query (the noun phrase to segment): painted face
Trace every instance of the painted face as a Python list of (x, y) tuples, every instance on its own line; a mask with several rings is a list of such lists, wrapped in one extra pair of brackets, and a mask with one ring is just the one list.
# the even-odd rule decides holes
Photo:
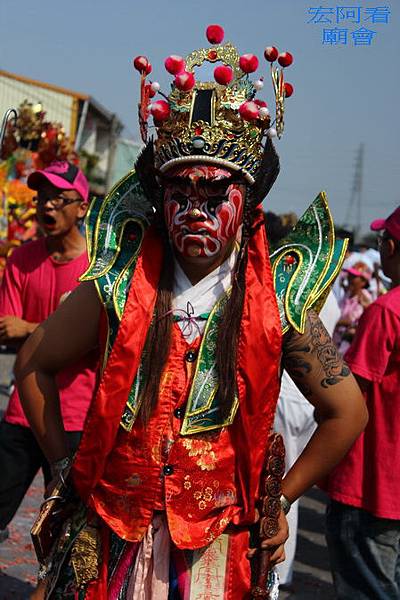
[(211, 166), (189, 166), (175, 170), (170, 176), (173, 181), (166, 184), (164, 198), (164, 209), (165, 219), (170, 238), (178, 252), (185, 257), (196, 257), (213, 258), (224, 252), (227, 248), (237, 237), (242, 220), (245, 188), (244, 184), (230, 182), (232, 174), (227, 170)]

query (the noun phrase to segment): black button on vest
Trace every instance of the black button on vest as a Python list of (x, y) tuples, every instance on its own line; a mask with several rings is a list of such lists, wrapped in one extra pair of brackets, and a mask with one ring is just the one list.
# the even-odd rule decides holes
[(187, 362), (193, 362), (196, 360), (197, 356), (197, 352), (196, 352), (193, 350), (189, 350), (186, 355), (185, 358)]
[(174, 469), (172, 465), (168, 465), (168, 464), (163, 467), (163, 472), (165, 476), (171, 475), (174, 471)]
[(184, 416), (184, 412), (185, 412), (183, 408), (178, 408), (174, 410), (174, 416), (179, 419), (182, 419)]

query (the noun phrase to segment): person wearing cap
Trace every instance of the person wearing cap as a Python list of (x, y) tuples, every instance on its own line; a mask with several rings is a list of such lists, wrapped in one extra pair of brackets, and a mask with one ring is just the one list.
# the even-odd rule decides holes
[(346, 277), (342, 284), (344, 287), (344, 294), (339, 301), (339, 307), (341, 311), (340, 317), (336, 325), (333, 336), (333, 340), (338, 348), (339, 351), (343, 356), (349, 347), (355, 333), (358, 322), (365, 309), (372, 301), (372, 297), (367, 288), (372, 276), (372, 271), (365, 262), (359, 260), (351, 266), (344, 268), (343, 271)]
[[(14, 251), (7, 263), (0, 291), (0, 343), (16, 348), (55, 310), (78, 284), (78, 278), (85, 270), (88, 263), (85, 240), (78, 227), (87, 210), (89, 195), (88, 183), (82, 171), (67, 161), (52, 163), (49, 167), (31, 174), (28, 179), (28, 186), (36, 192), (37, 219), (44, 236), (26, 244)], [(5, 538), (6, 527), (13, 517), (38, 470), (42, 467), (46, 485), (52, 478), (51, 470), (30, 428), (21, 406), (17, 390), (13, 389), (5, 414), (0, 424), (0, 461), (1, 467), (0, 490), (0, 527)], [(71, 450), (75, 450), (78, 444), (95, 383), (96, 358), (92, 355), (72, 365), (59, 374), (57, 381), (60, 390), (61, 404), (61, 413)]]
[(367, 307), (360, 319), (354, 339), (345, 357), (364, 394), (370, 416), (368, 425), (347, 455), (331, 474), (327, 485), (330, 501), (327, 511), (327, 539), (337, 600), (356, 598), (360, 600), (387, 600), (400, 598), (400, 480), (398, 473), (400, 462), (400, 215), (400, 206), (388, 218), (373, 221), (370, 229), (379, 233), (378, 242), (383, 272), (392, 282), (392, 288)]

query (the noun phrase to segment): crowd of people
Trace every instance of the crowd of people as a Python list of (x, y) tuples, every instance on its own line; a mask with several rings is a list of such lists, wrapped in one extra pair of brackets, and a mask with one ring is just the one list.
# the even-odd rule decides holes
[[(325, 196), (321, 193), (302, 217), (264, 215), (261, 208), (279, 173), (279, 160), (271, 138), (282, 134), (284, 102), (290, 88), (284, 85), (283, 71), (271, 66), (278, 113), (274, 125), (264, 103), (254, 98), (264, 84), (249, 82), (256, 57), (222, 46), (223, 28), (214, 24), (207, 29), (208, 51), (184, 60), (172, 54), (165, 62), (167, 70), (176, 76), (169, 96), (149, 102), (160, 87), (145, 83), (152, 67), (143, 55), (133, 61), (141, 76), (140, 125), (144, 146), (133, 170), (103, 199), (89, 200), (88, 182), (78, 167), (65, 159), (29, 174), (27, 185), (34, 191), (40, 237), (14, 250), (6, 266), (0, 294), (0, 342), (18, 349), (15, 367), (16, 386), (0, 426), (0, 524), (2, 537), (39, 467), (44, 469), (46, 498), (31, 533), (40, 564), (35, 600), (156, 600), (277, 598), (279, 586), (291, 583), (295, 550), (298, 498), (314, 484), (328, 492), (327, 541), (337, 599), (386, 600), (400, 597), (400, 542), (398, 486), (395, 470), (399, 448), (396, 412), (400, 386), (400, 209), (370, 225), (379, 235), (379, 253), (361, 247), (345, 256), (346, 241), (336, 238)], [(216, 83), (196, 84), (192, 70), (202, 55), (204, 61), (223, 61), (215, 75)], [(153, 114), (157, 140), (147, 138), (149, 114)], [(279, 55), (275, 47), (267, 47), (265, 57), (272, 65)], [(282, 68), (291, 65), (291, 53), (283, 53), (278, 61)], [(86, 243), (80, 224), (86, 213)]]
[[(362, 248), (348, 249), (343, 268), (320, 313), (321, 320), (355, 374), (367, 401), (370, 417), (367, 427), (345, 458), (320, 485), (330, 496), (327, 517), (327, 540), (338, 598), (386, 598), (397, 597), (398, 583), (399, 540), (396, 484), (392, 471), (398, 451), (396, 417), (400, 357), (398, 353), (400, 300), (397, 287), (400, 283), (400, 208), (387, 219), (373, 222), (370, 228), (378, 232), (377, 241), (379, 251)], [(78, 278), (88, 267), (86, 245), (79, 226), (88, 206), (88, 186), (82, 173), (73, 164), (58, 163), (31, 175), (28, 183), (36, 192), (37, 219), (44, 236), (15, 250), (8, 261), (0, 293), (0, 343), (16, 348), (60, 305), (78, 284)], [(29, 426), (15, 388), (0, 426), (0, 462), (4, 466), (0, 487), (0, 527), (3, 540), (9, 524), (39, 468), (43, 469), (46, 487), (65, 467), (63, 460), (50, 465)], [(69, 456), (77, 450), (87, 411), (95, 390), (95, 374), (99, 357), (94, 349), (87, 357), (66, 368), (57, 377), (63, 427), (67, 434)], [(287, 471), (295, 463), (315, 431), (318, 419), (313, 408), (287, 373), (283, 371), (274, 427), (282, 434), (285, 442)], [(278, 566), (281, 585), (290, 589), (296, 545), (297, 500), (288, 514), (290, 536), (286, 544), (286, 560)], [(273, 248), (287, 237), (295, 224), (295, 220), (267, 213), (265, 219), (268, 240)], [(190, 300), (197, 310), (196, 297), (188, 296), (187, 285), (181, 282), (182, 305)], [(33, 598), (43, 598), (44, 588), (41, 582)], [(198, 351), (192, 341), (188, 353)], [(191, 319), (183, 325), (194, 327)]]
[[(337, 347), (354, 373), (366, 399), (370, 417), (367, 427), (345, 458), (320, 485), (330, 498), (327, 511), (327, 541), (337, 598), (398, 598), (400, 593), (400, 535), (399, 527), (400, 507), (397, 501), (397, 482), (393, 469), (399, 454), (398, 434), (395, 413), (399, 396), (399, 315), (400, 221), (400, 207), (386, 219), (379, 219), (371, 222), (371, 230), (376, 233), (376, 248), (362, 244), (349, 247), (343, 266), (321, 312), (320, 316)], [(315, 412), (284, 371), (274, 427), (283, 434), (285, 440), (287, 469), (297, 459), (316, 427)], [(292, 510), (288, 516), (291, 535), (286, 545), (286, 561), (279, 567), (281, 584), (291, 590), (296, 542), (297, 510)], [(289, 233), (283, 224), (287, 219), (267, 212), (266, 220), (269, 239), (274, 243)]]

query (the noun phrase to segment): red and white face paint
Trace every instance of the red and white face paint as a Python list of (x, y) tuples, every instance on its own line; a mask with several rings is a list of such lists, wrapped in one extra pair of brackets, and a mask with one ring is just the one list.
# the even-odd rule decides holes
[(180, 168), (168, 174), (175, 180), (166, 184), (164, 196), (164, 211), (166, 224), (170, 238), (176, 250), (184, 257), (202, 257), (213, 258), (223, 253), (226, 249), (237, 237), (242, 220), (244, 203), (245, 185), (237, 183), (229, 183), (232, 174), (227, 170), (212, 166), (200, 165)]

